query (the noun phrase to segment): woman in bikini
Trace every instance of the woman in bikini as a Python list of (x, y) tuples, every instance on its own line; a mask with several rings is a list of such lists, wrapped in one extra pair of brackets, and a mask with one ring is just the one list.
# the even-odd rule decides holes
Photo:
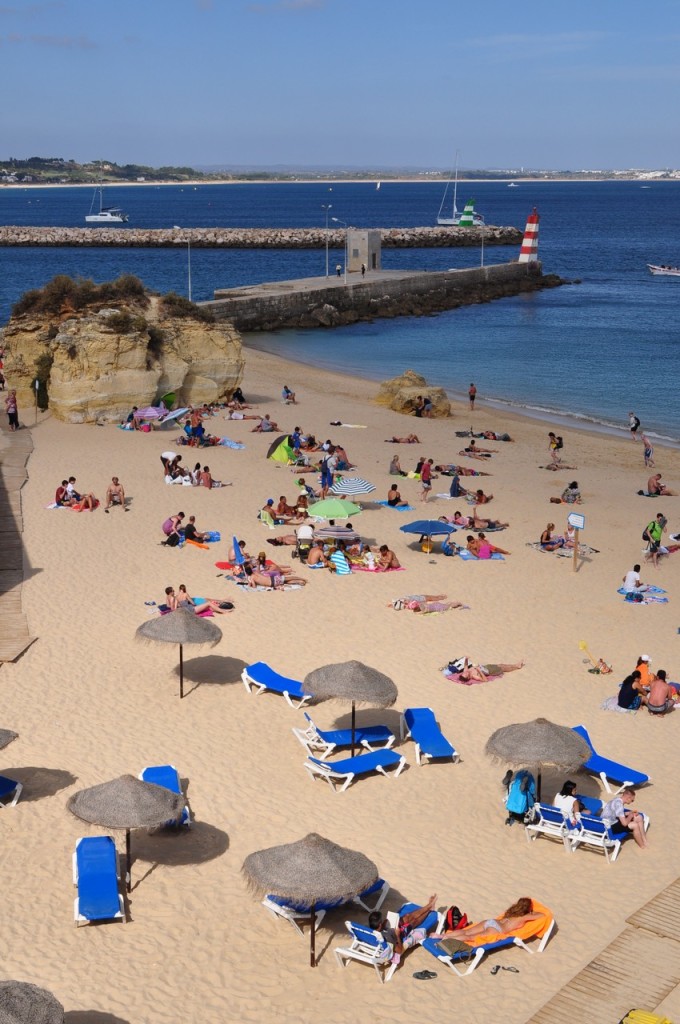
[(520, 899), (510, 907), (498, 919), (487, 919), (481, 922), (453, 931), (446, 931), (442, 935), (432, 936), (436, 942), (446, 938), (458, 938), (464, 941), (468, 938), (472, 938), (490, 931), (496, 932), (502, 935), (516, 931), (531, 921), (540, 919), (543, 915), (532, 910), (533, 905), (531, 899), (525, 897)]
[(464, 682), (469, 681), (485, 682), (489, 676), (501, 676), (508, 672), (518, 670), (524, 667), (525, 661), (515, 664), (491, 663), (484, 665), (474, 665), (465, 657), (463, 667), (458, 674), (460, 680)]

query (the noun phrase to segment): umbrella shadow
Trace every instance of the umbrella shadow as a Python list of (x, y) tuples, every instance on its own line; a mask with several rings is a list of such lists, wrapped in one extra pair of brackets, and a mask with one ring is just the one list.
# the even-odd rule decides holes
[[(356, 728), (378, 725), (386, 725), (396, 736), (395, 745), (399, 744), (401, 713), (394, 709), (374, 707), (367, 705), (359, 704), (356, 709)], [(335, 718), (333, 729), (351, 729), (351, 709)]]
[[(185, 696), (187, 696), (202, 684), (211, 684), (226, 685), (241, 682), (241, 674), (247, 663), (240, 659), (216, 655), (201, 656), (184, 661), (184, 677), (185, 683), (190, 682), (194, 684), (190, 689), (185, 691)], [(175, 676), (179, 679), (179, 666), (175, 666), (174, 671)]]
[(132, 850), (134, 862), (141, 860), (152, 864), (147, 875), (158, 865), (171, 866), (181, 866), (201, 864), (217, 858), (227, 851), (230, 845), (228, 833), (206, 822), (194, 821), (189, 828), (180, 826), (147, 831), (141, 829), (135, 830), (132, 841)]
[(81, 1011), (67, 1011), (64, 1015), (64, 1024), (130, 1024), (130, 1022), (116, 1015), (106, 1012), (94, 1010), (83, 1010)]
[(23, 767), (3, 769), (9, 777), (23, 784), (22, 803), (33, 801), (52, 796), (76, 783), (78, 778), (66, 770), (40, 767), (22, 766)]

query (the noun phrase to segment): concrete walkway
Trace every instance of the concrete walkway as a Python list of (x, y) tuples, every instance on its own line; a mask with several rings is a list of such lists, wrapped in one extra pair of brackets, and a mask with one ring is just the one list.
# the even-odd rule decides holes
[(31, 430), (23, 428), (13, 434), (3, 429), (0, 441), (0, 662), (11, 662), (20, 656), (35, 639), (29, 632), (27, 619), (22, 609), (21, 592), (24, 575), (23, 524), (21, 497), (21, 489), (28, 478), (27, 463), (33, 449)]

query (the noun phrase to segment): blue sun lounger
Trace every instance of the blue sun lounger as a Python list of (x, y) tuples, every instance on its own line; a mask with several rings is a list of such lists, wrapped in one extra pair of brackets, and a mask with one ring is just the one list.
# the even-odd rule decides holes
[(260, 693), (269, 691), (283, 695), (290, 706), (296, 709), (302, 707), (312, 699), (312, 695), (304, 693), (301, 683), (297, 681), (278, 674), (265, 663), (257, 662), (243, 669), (242, 674), (242, 680), (246, 689), (250, 693)]
[[(162, 765), (160, 766), (150, 766), (143, 769), (139, 776), (140, 780), (159, 786), (184, 797), (178, 771), (174, 765)], [(167, 827), (179, 825), (190, 826), (191, 822), (189, 807), (185, 804), (179, 819), (167, 822)]]
[[(510, 934), (494, 941), (481, 943), (471, 947), (470, 952), (449, 953), (441, 944), (432, 937), (427, 938), (420, 944), (443, 966), (447, 966), (461, 978), (473, 972), (487, 953), (516, 946), (520, 947), (530, 954), (543, 952), (554, 930), (555, 920), (547, 910), (544, 921), (535, 921), (531, 924), (544, 933), (536, 945), (532, 947), (528, 945), (529, 939)], [(442, 933), (444, 929), (443, 914), (439, 920), (438, 933)]]
[[(352, 729), (326, 731), (318, 729), (307, 712), (303, 712), (304, 716), (308, 724), (306, 729), (292, 728), (293, 733), (311, 756), (316, 755), (325, 760), (336, 748), (352, 746)], [(386, 726), (378, 725), (355, 729), (354, 740), (355, 746), (364, 748), (370, 751), (381, 748), (390, 748), (394, 742), (394, 734)]]
[[(622, 843), (633, 837), (631, 832), (615, 833), (598, 817), (590, 815), (582, 814), (577, 826), (570, 831), (570, 840), (573, 853), (582, 845), (604, 851), (606, 863), (612, 863), (617, 859)], [(644, 830), (647, 831), (649, 824), (649, 818), (644, 814)]]
[(327, 781), (330, 787), (341, 792), (348, 788), (355, 778), (375, 772), (387, 776), (387, 768), (396, 766), (396, 771), (389, 773), (396, 777), (404, 768), (406, 761), (404, 757), (389, 749), (383, 749), (332, 762), (323, 761), (310, 756), (304, 766), (309, 772), (312, 778), (319, 777)]
[(74, 919), (76, 924), (118, 919), (124, 921), (125, 917), (123, 898), (119, 892), (118, 864), (116, 848), (113, 838), (109, 836), (84, 837), (77, 840), (73, 858), (73, 883), (77, 886), (78, 894), (74, 901)]
[[(344, 967), (352, 960), (373, 966), (380, 982), (384, 983), (390, 980), (398, 966), (399, 962), (392, 962), (393, 950), (392, 945), (386, 941), (380, 932), (374, 931), (367, 926), (353, 921), (345, 921), (345, 926), (352, 939), (351, 945), (346, 947), (335, 947), (334, 952), (339, 966)], [(396, 929), (400, 917), (409, 912), (420, 908), (418, 904), (406, 903), (396, 912), (388, 912), (387, 919), (392, 927)], [(440, 916), (433, 910), (420, 926), (429, 932), (437, 926)]]
[[(319, 925), (328, 911), (345, 905), (349, 902), (356, 903), (368, 912), (380, 909), (390, 889), (390, 883), (379, 877), (376, 882), (350, 901), (319, 902), (315, 904), (315, 928)], [(262, 899), (262, 905), (275, 916), (289, 921), (298, 932), (303, 935), (301, 924), (309, 922), (311, 914), (311, 904), (305, 904), (269, 894)], [(370, 899), (376, 897), (372, 906), (366, 903), (366, 899)]]
[(409, 708), (404, 711), (401, 717), (400, 728), (401, 739), (410, 737), (414, 742), (416, 749), (416, 761), (419, 766), (430, 759), (451, 758), (454, 763), (460, 760), (459, 754), (448, 740), (444, 737), (438, 724), (433, 710), (427, 706), (422, 708)]
[[(0, 774), (0, 806), (15, 806), (19, 799), (23, 788), (23, 784)], [(14, 794), (11, 800), (8, 799)]]
[[(649, 776), (626, 766), (597, 754), (585, 726), (580, 725), (571, 728), (585, 740), (591, 749), (592, 756), (581, 766), (587, 771), (599, 776), (608, 793), (617, 793), (627, 786), (635, 785), (639, 786), (643, 785), (649, 781)], [(619, 784), (619, 788), (613, 791), (609, 784), (609, 779)]]

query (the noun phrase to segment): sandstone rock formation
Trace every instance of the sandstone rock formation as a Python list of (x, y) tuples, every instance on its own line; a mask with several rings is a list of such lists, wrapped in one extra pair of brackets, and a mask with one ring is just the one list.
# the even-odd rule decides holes
[(407, 414), (412, 414), (415, 406), (415, 402), (418, 396), (429, 397), (433, 405), (433, 416), (437, 418), (448, 417), (451, 413), (451, 405), (443, 388), (430, 386), (424, 377), (411, 370), (407, 370), (401, 375), (382, 383), (375, 400), (380, 404), (387, 406), (393, 410)]
[(34, 382), (37, 376), (46, 382), (50, 409), (57, 418), (70, 422), (117, 421), (123, 419), (134, 405), (141, 407), (151, 405), (167, 392), (175, 391), (178, 404), (187, 405), (216, 401), (231, 394), (241, 380), (244, 364), (240, 336), (228, 322), (213, 323), (183, 315), (174, 315), (161, 298), (150, 298), (127, 307), (122, 303), (97, 309), (92, 306), (76, 311), (67, 307), (58, 314), (30, 310), (13, 316), (3, 333), (2, 343), (6, 351), (5, 374), (16, 389), (20, 409), (34, 403)]

